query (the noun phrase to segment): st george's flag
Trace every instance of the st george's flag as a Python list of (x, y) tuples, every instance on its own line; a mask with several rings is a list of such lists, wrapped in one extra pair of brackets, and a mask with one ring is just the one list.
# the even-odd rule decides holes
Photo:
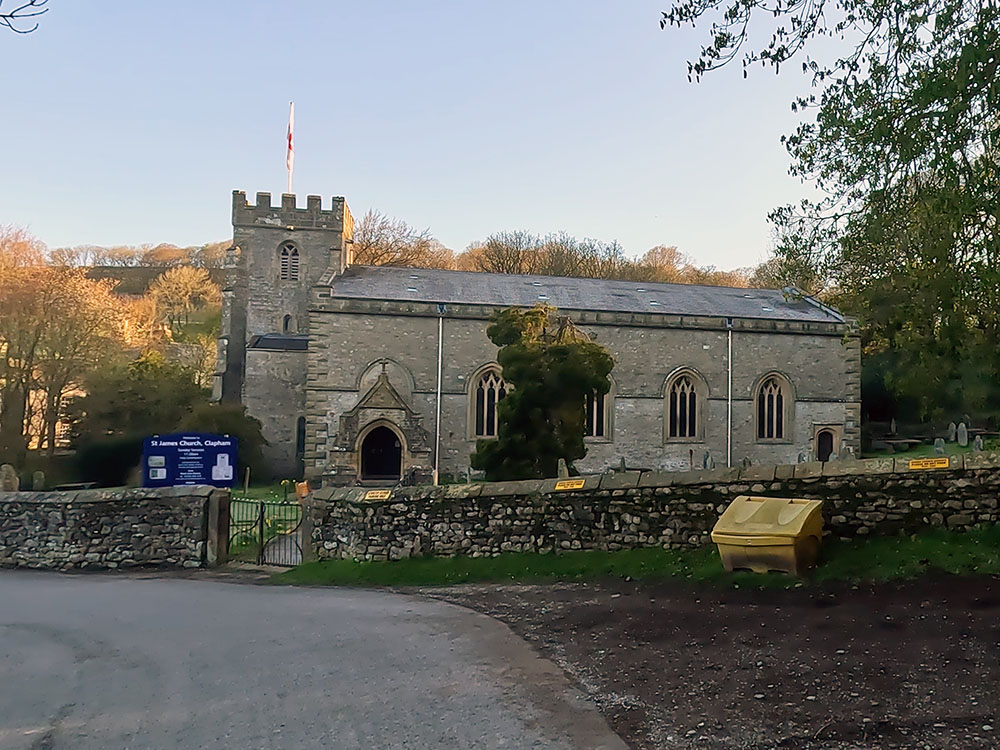
[(292, 175), (294, 163), (294, 146), (293, 142), (294, 126), (294, 102), (290, 102), (287, 136), (287, 141), (286, 164), (288, 175), (288, 187), (287, 192), (292, 194)]

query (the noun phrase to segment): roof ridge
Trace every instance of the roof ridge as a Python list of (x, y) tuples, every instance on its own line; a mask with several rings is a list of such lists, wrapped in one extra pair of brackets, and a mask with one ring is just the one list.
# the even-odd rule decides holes
[(358, 265), (350, 265), (347, 270), (369, 270), (382, 271), (389, 268), (394, 272), (407, 272), (411, 273), (428, 272), (451, 274), (460, 274), (477, 277), (520, 278), (563, 280), (569, 279), (575, 281), (599, 283), (599, 282), (667, 287), (719, 289), (737, 291), (766, 291), (780, 294), (783, 290), (766, 287), (743, 287), (712, 284), (701, 284), (678, 282), (644, 281), (598, 277), (566, 276), (558, 275), (505, 273), (478, 271), (386, 265)]

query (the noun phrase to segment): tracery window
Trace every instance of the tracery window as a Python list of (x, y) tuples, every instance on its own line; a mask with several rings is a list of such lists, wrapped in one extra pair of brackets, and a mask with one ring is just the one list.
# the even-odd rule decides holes
[(757, 440), (785, 440), (788, 433), (788, 417), (790, 408), (792, 404), (790, 387), (785, 379), (777, 375), (770, 375), (765, 377), (759, 385), (756, 400)]
[(279, 260), (280, 266), (279, 275), (282, 280), (299, 280), (299, 253), (297, 248), (289, 242), (280, 247), (279, 254)]
[(498, 404), (506, 396), (507, 390), (499, 370), (491, 368), (481, 374), (472, 389), (472, 408), (474, 423), (474, 437), (479, 438), (485, 438), (496, 437), (498, 433)]
[(698, 385), (695, 379), (689, 374), (681, 374), (672, 381), (668, 389), (668, 404), (667, 408), (668, 424), (667, 437), (673, 439), (698, 439), (702, 417), (700, 413)]

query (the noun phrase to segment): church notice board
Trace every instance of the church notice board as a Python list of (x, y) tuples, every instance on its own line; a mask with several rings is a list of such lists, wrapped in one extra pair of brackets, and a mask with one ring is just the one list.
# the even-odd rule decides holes
[(237, 439), (230, 436), (196, 433), (148, 436), (144, 441), (143, 462), (143, 487), (160, 487), (194, 485), (209, 485), (219, 487), (231, 487), (236, 483), (237, 449)]

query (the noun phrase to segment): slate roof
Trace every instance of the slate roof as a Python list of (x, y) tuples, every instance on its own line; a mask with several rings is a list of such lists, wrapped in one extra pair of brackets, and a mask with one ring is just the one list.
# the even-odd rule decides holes
[(677, 284), (670, 284), (530, 275), (514, 275), (398, 267), (351, 266), (341, 275), (332, 279), (330, 283), (333, 298), (529, 307), (539, 303), (549, 304), (559, 309), (632, 313), (671, 314), (809, 322), (844, 323), (844, 316), (808, 298), (789, 298), (783, 291)]
[(253, 336), (248, 344), (248, 348), (253, 349), (261, 349), (283, 351), (304, 351), (308, 350), (308, 336), (293, 335), (273, 333)]

